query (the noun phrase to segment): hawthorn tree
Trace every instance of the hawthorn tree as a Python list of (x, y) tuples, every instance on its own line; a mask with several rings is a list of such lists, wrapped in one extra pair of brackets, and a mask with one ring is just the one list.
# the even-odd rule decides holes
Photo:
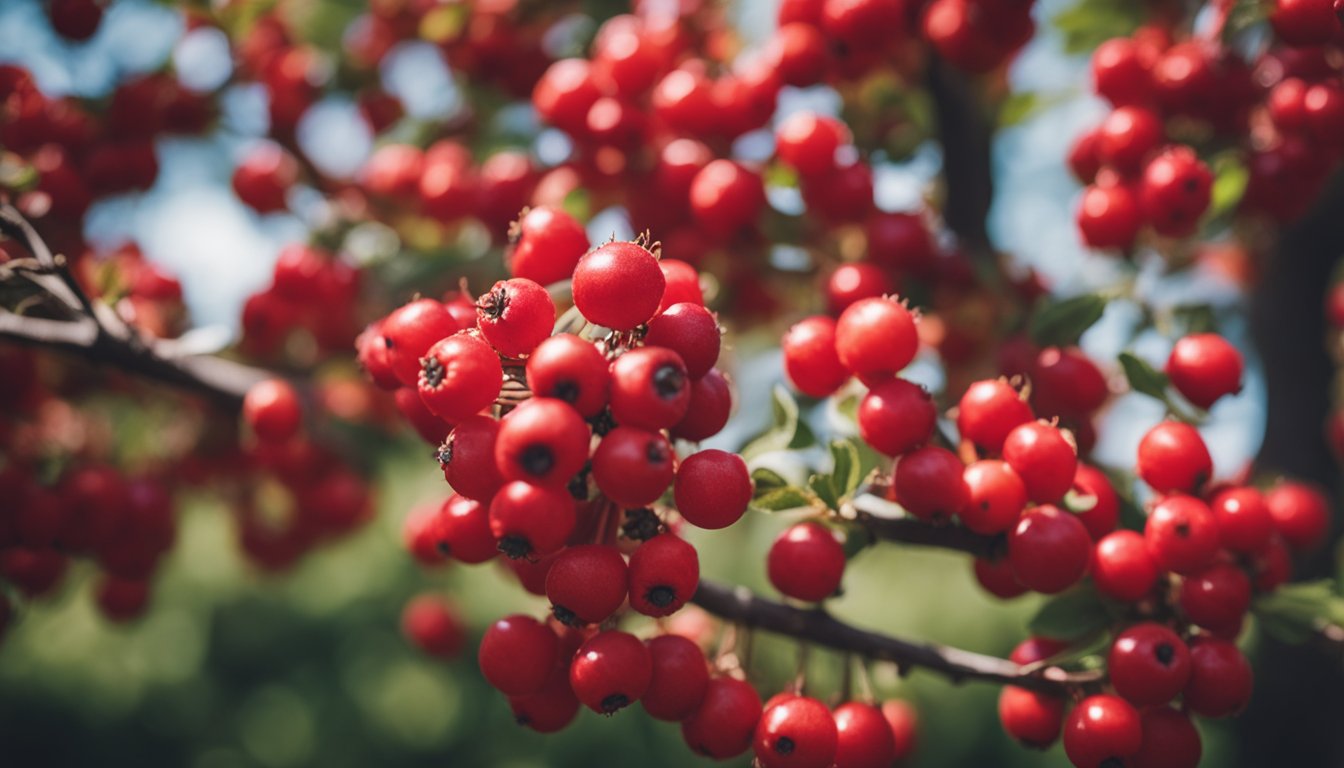
[[(1235, 716), (1257, 699), (1250, 640), (1278, 682), (1296, 686), (1344, 643), (1344, 607), (1331, 574), (1328, 444), (1344, 454), (1344, 411), (1329, 409), (1329, 359), (1339, 359), (1344, 287), (1328, 287), (1341, 245), (1336, 171), (1344, 144), (1344, 8), (1330, 0), (1186, 3), (1085, 0), (1049, 19), (1028, 0), (782, 0), (761, 45), (747, 45), (721, 4), (381, 1), (362, 8), (279, 2), (180, 6), (182, 40), (228, 40), (228, 75), (203, 88), (168, 67), (122, 79), (106, 100), (53, 95), (20, 64), (0, 64), (0, 260), (4, 464), (0, 468), (0, 632), (58, 587), (72, 561), (92, 564), (97, 607), (110, 622), (132, 621), (151, 609), (156, 569), (175, 543), (177, 498), (197, 492), (227, 500), (240, 549), (260, 570), (281, 571), (375, 517), (373, 454), (418, 435), (426, 473), (443, 472), (444, 498), (401, 514), (406, 552), (425, 570), (492, 562), (535, 599), (531, 611), (494, 617), (475, 646), (479, 670), (521, 725), (546, 734), (568, 728), (583, 707), (617, 719), (638, 703), (651, 718), (679, 723), (688, 751), (717, 760), (751, 754), (761, 766), (877, 766), (912, 759), (918, 716), (907, 702), (879, 699), (875, 667), (999, 685), (1002, 729), (1028, 748), (1062, 747), (1078, 768), (1198, 766), (1203, 748), (1197, 721)], [(176, 279), (130, 243), (110, 251), (88, 245), (84, 220), (94, 204), (154, 186), (162, 137), (237, 131), (227, 103), (243, 89), (266, 94), (265, 136), (247, 136), (231, 178), (234, 194), (258, 215), (298, 215), (309, 235), (279, 252), (270, 284), (243, 304), (237, 343), (203, 351)], [(1090, 54), (1089, 86), (1108, 107), (1104, 120), (1057, 149), (1081, 187), (1072, 220), (1109, 285), (1066, 295), (997, 245), (989, 227), (995, 131), (1046, 114), (1046, 97), (1014, 90), (1007, 74), (1040, 25), (1054, 25), (1070, 52)], [(871, 630), (826, 610), (837, 593), (895, 588), (845, 577), (849, 561), (893, 544), (952, 550), (996, 599), (1047, 595), (1009, 659)], [(1246, 321), (1245, 305), (1158, 296), (1154, 282), (1209, 274), (1255, 299), (1250, 317), (1270, 397), (1261, 459), (1242, 467), (1217, 464), (1201, 431), (1248, 378), (1247, 357), (1219, 329)], [(738, 554), (761, 564), (772, 595), (708, 578), (697, 547), (745, 518), (785, 520), (769, 549)], [(450, 595), (425, 592), (405, 604), (401, 631), (428, 655), (454, 658), (473, 635)], [(460, 103), (451, 111), (404, 103), (383, 72), (406, 50), (427, 51), (453, 74)], [(353, 171), (331, 166), (311, 145), (315, 112), (336, 101), (355, 105), (355, 130), (375, 142)], [(1149, 397), (1160, 409), (1121, 464), (1098, 461), (1102, 417), (1120, 397)], [(882, 175), (932, 147), (939, 169), (916, 201), (894, 206), (880, 193)], [(44, 3), (51, 29), (75, 46), (97, 34), (105, 8), (98, 0)], [(799, 662), (787, 681), (752, 663), (758, 633), (796, 642)], [(1111, 302), (1136, 310), (1107, 358), (1083, 350)], [(734, 385), (772, 363), (736, 340), (770, 338), (784, 375), (751, 391)], [(771, 424), (729, 427), (736, 402), (770, 401)], [(818, 684), (809, 651), (835, 655), (840, 679)], [(1333, 749), (1317, 727), (1318, 744), (1294, 742), (1304, 765)], [(1285, 657), (1280, 642), (1319, 650)], [(597, 225), (632, 233), (590, 238)]]

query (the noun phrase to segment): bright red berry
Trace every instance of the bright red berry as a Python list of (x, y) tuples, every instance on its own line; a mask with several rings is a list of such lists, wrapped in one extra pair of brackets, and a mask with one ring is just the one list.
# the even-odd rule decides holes
[(605, 496), (622, 507), (633, 508), (647, 506), (660, 498), (673, 480), (675, 455), (670, 443), (662, 434), (629, 427), (617, 427), (603, 437), (593, 455), (592, 466), (592, 477)]
[(831, 395), (850, 378), (850, 371), (842, 365), (837, 353), (835, 343), (836, 321), (826, 316), (813, 316), (805, 319), (793, 325), (786, 333), (781, 342), (784, 359), (785, 372), (793, 386), (805, 395), (821, 398)]
[(661, 347), (644, 347), (629, 351), (617, 358), (611, 367), (612, 384), (610, 400), (612, 416), (618, 424), (650, 430), (658, 430), (673, 427), (688, 413), (691, 392), (689, 377), (683, 362), (677, 352)]
[(1159, 234), (1171, 237), (1184, 237), (1193, 234), (1200, 220), (1210, 203), (1213, 177), (1208, 168), (1189, 147), (1179, 146), (1165, 150), (1148, 162), (1138, 189), (1143, 211), (1149, 222)]
[(456, 657), (461, 651), (465, 642), (465, 628), (451, 604), (438, 595), (424, 593), (408, 602), (403, 611), (401, 620), (402, 632), (409, 640), (426, 653), (440, 658), (449, 659)]
[(938, 522), (947, 522), (955, 515), (961, 514), (970, 501), (970, 492), (962, 474), (966, 468), (953, 452), (938, 446), (927, 446), (912, 451), (900, 457), (897, 461), (894, 473), (894, 488), (896, 501), (910, 513), (923, 519)]
[(1212, 460), (1203, 439), (1195, 428), (1182, 422), (1168, 420), (1159, 423), (1147, 432), (1139, 443), (1137, 468), (1141, 479), (1159, 493), (1196, 492), (1206, 484), (1212, 475)]
[(450, 423), (455, 423), (479, 412), (494, 403), (502, 389), (503, 371), (498, 355), (485, 341), (466, 333), (459, 333), (443, 339), (432, 346), (422, 359), (418, 387), (422, 399), (431, 412)]
[(656, 719), (674, 722), (686, 719), (700, 707), (709, 684), (709, 668), (703, 652), (693, 641), (679, 635), (665, 634), (645, 641), (652, 661), (652, 677), (641, 703), (648, 714)]
[(1327, 500), (1319, 490), (1303, 483), (1281, 482), (1264, 494), (1264, 499), (1277, 530), (1290, 547), (1298, 551), (1312, 551), (1323, 542), (1330, 526), (1330, 512)]
[(610, 387), (609, 363), (593, 344), (572, 334), (560, 334), (544, 340), (533, 351), (526, 364), (526, 377), (529, 388), (534, 396), (558, 399), (570, 404), (582, 417), (591, 418), (597, 415), (607, 403)]
[(821, 701), (805, 696), (790, 696), (765, 708), (755, 733), (753, 747), (758, 762), (765, 768), (830, 768), (835, 761), (838, 742), (837, 725), (829, 709)]
[(629, 598), (631, 607), (642, 614), (656, 617), (669, 615), (680, 609), (694, 594), (699, 582), (699, 562), (695, 547), (672, 533), (664, 533), (642, 543), (631, 555), (629, 573)]
[(1241, 353), (1220, 336), (1210, 333), (1186, 335), (1176, 342), (1167, 361), (1165, 370), (1173, 386), (1187, 399), (1198, 407), (1206, 409), (1221, 397), (1240, 392), (1243, 364)]
[(504, 485), (492, 500), (489, 509), (490, 529), (498, 541), (499, 550), (512, 560), (553, 553), (562, 548), (576, 523), (575, 501), (564, 488), (540, 487), (519, 480)]
[(627, 565), (619, 550), (611, 546), (591, 544), (568, 547), (557, 556), (546, 575), (546, 594), (552, 605), (552, 612), (561, 623), (570, 626), (601, 623), (618, 610), (624, 602), (626, 594)]
[(1132, 626), (1117, 636), (1111, 647), (1108, 657), (1108, 669), (1111, 682), (1117, 693), (1136, 706), (1143, 706), (1167, 703), (1182, 691), (1189, 679), (1191, 672), (1190, 655), (1186, 644), (1170, 629), (1153, 621)]
[(558, 645), (555, 633), (545, 624), (525, 615), (510, 615), (497, 621), (485, 632), (478, 650), (478, 663), (485, 678), (496, 689), (509, 696), (522, 696), (537, 692), (545, 683), (557, 659)]
[(896, 760), (896, 743), (892, 728), (883, 715), (882, 710), (872, 704), (855, 701), (849, 701), (838, 706), (833, 713), (837, 734), (837, 742), (834, 768), (886, 768)]
[(268, 379), (253, 385), (248, 391), (243, 401), (243, 417), (255, 435), (260, 439), (269, 443), (282, 443), (294, 437), (298, 432), (301, 425), (301, 410), (297, 394), (289, 383), (278, 379)]
[(1257, 489), (1250, 487), (1235, 487), (1219, 491), (1212, 499), (1210, 507), (1216, 519), (1221, 545), (1231, 551), (1250, 554), (1263, 550), (1276, 530), (1273, 518), (1263, 496)]
[(721, 332), (714, 315), (700, 304), (682, 303), (673, 305), (650, 320), (644, 340), (647, 346), (668, 348), (678, 353), (686, 366), (688, 376), (693, 380), (701, 378), (715, 365), (719, 356), (721, 341)]
[(660, 304), (666, 285), (666, 280), (655, 256), (638, 243), (617, 241), (604, 244), (584, 255), (574, 270), (572, 288), (575, 305), (587, 320), (598, 325), (621, 331), (631, 330), (651, 319)]
[(895, 298), (871, 298), (855, 302), (841, 314), (836, 324), (835, 335), (836, 352), (841, 362), (850, 372), (861, 376), (882, 377), (896, 374), (912, 361), (918, 348), (918, 338), (914, 314)]
[(1224, 628), (1237, 627), (1249, 609), (1251, 601), (1251, 583), (1245, 572), (1238, 566), (1228, 563), (1216, 563), (1183, 579), (1179, 595), (1179, 602), (1181, 610), (1190, 622), (1198, 626), (1216, 631)]
[(506, 266), (515, 277), (530, 279), (544, 286), (571, 278), (581, 257), (587, 252), (589, 245), (587, 236), (581, 224), (566, 212), (553, 206), (540, 206), (524, 212), (510, 231), (511, 249), (505, 254)]
[(1134, 242), (1144, 221), (1144, 215), (1138, 195), (1130, 185), (1121, 183), (1091, 184), (1083, 190), (1077, 214), (1077, 224), (1084, 243), (1093, 248), (1105, 248), (1128, 249)]
[(889, 456), (898, 456), (913, 450), (929, 440), (935, 427), (937, 415), (932, 399), (922, 387), (900, 378), (894, 378), (875, 385), (860, 402), (857, 414), (857, 420), (861, 438), (875, 449)]
[(739, 455), (716, 449), (706, 449), (687, 457), (678, 467), (674, 484), (674, 497), (678, 511), (686, 521), (700, 528), (717, 529), (728, 527), (741, 518), (750, 503), (753, 492), (753, 484), (745, 461)]
[(1217, 555), (1219, 544), (1217, 525), (1213, 514), (1203, 502), (1193, 497), (1178, 494), (1162, 499), (1150, 512), (1144, 533), (1150, 553), (1160, 568), (1182, 574), (1192, 574), (1210, 564)]
[(381, 332), (387, 352), (387, 358), (398, 380), (405, 386), (415, 386), (422, 367), (421, 360), (435, 343), (454, 334), (461, 329), (454, 317), (442, 303), (432, 299), (417, 299), (391, 312), (381, 323)]
[(1086, 572), (1091, 557), (1092, 543), (1085, 526), (1073, 515), (1054, 506), (1042, 505), (1027, 511), (1010, 531), (1008, 542), (1012, 571), (1019, 582), (1030, 589), (1047, 594), (1053, 594), (1062, 591), (1080, 580)]
[(622, 631), (608, 630), (599, 633), (588, 640), (578, 649), (570, 668), (570, 682), (575, 694), (584, 705), (601, 714), (609, 715), (639, 700), (646, 693), (652, 678), (652, 660), (647, 647), (633, 635)]
[(518, 480), (550, 487), (563, 487), (586, 464), (591, 431), (576, 410), (562, 400), (540, 397), (534, 397), (522, 403), (502, 420), (495, 444), (495, 460), (500, 474), (507, 480)]
[(478, 414), (468, 417), (457, 424), (452, 430), (438, 452), (438, 459), (446, 481), (457, 492), (468, 498), (487, 503), (505, 482), (496, 464), (495, 451), (501, 422), (490, 417)]
[(556, 317), (555, 307), (546, 289), (534, 281), (524, 278), (515, 278), (497, 282), (489, 292), (479, 298), (477, 304), (477, 324), (486, 340), (503, 356), (519, 359), (529, 354), (544, 340), (550, 336)]
[(1009, 464), (1023, 481), (1030, 499), (1038, 503), (1047, 503), (1059, 501), (1073, 486), (1077, 465), (1077, 453), (1074, 445), (1059, 428), (1040, 421), (1032, 421), (1014, 428), (1004, 440), (1002, 451), (1004, 461)]
[(1065, 704), (1061, 697), (1013, 686), (1004, 686), (1000, 693), (998, 703), (998, 715), (1005, 732), (1015, 740), (1026, 746), (1037, 749), (1046, 749), (1058, 739), (1063, 723)]
[(697, 173), (690, 188), (689, 195), (690, 207), (697, 223), (711, 235), (725, 237), (753, 224), (765, 202), (764, 186), (760, 175), (739, 163), (725, 159), (715, 159)]
[(776, 151), (780, 159), (797, 170), (801, 176), (811, 176), (828, 172), (836, 166), (835, 154), (840, 147), (849, 144), (852, 139), (848, 128), (842, 121), (807, 111), (794, 114), (780, 123), (775, 130)]
[(771, 584), (783, 594), (801, 601), (818, 602), (834, 594), (839, 588), (845, 567), (845, 556), (842, 546), (828, 528), (816, 522), (803, 522), (790, 527), (780, 534), (772, 545), (767, 558), (767, 570)]
[(1078, 704), (1069, 715), (1063, 735), (1065, 752), (1076, 768), (1109, 768), (1113, 765), (1123, 765), (1125, 759), (1137, 753), (1142, 745), (1142, 731), (1139, 713), (1127, 701), (1115, 696), (1102, 694), (1089, 697)]
[(1006, 555), (995, 560), (990, 560), (983, 558), (976, 558), (973, 562), (973, 573), (978, 583), (987, 591), (998, 598), (1006, 600), (1021, 596), (1029, 590), (1018, 581), (1014, 573), (1010, 560)]
[(976, 382), (969, 386), (960, 401), (957, 411), (957, 427), (962, 439), (970, 441), (983, 451), (996, 454), (1001, 452), (1006, 438), (1013, 429), (1032, 420), (1034, 416), (1029, 405), (1023, 400), (1018, 391), (1002, 379), (989, 379)]
[(1005, 531), (1018, 519), (1027, 503), (1027, 494), (1025, 486), (1015, 471), (1004, 461), (987, 459), (975, 462), (965, 467), (962, 476), (969, 495), (959, 514), (962, 523), (974, 532), (985, 534), (993, 534)]
[(1158, 577), (1158, 566), (1150, 552), (1145, 538), (1135, 531), (1121, 530), (1108, 534), (1097, 542), (1094, 551), (1091, 574), (1098, 591), (1111, 598), (1126, 602), (1135, 602), (1146, 596), (1155, 585)]

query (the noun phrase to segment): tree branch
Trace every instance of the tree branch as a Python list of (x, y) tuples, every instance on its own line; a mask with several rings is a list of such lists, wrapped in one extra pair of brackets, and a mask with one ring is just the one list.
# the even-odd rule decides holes
[(934, 53), (928, 59), (926, 82), (933, 103), (938, 140), (942, 149), (943, 177), (946, 189), (944, 217), (946, 223), (970, 254), (978, 258), (987, 257), (993, 253), (986, 224), (993, 196), (991, 152), (993, 129), (967, 77), (946, 64)]
[(857, 628), (840, 621), (821, 609), (804, 610), (758, 596), (744, 587), (733, 588), (702, 579), (692, 601), (708, 612), (728, 621), (808, 641), (816, 645), (877, 660), (893, 662), (903, 669), (923, 668), (947, 677), (954, 683), (972, 680), (1009, 684), (1042, 692), (1063, 695), (1074, 689), (1100, 682), (1103, 678), (1099, 671), (1071, 672), (1052, 666), (1031, 673), (1012, 661), (937, 644), (910, 641)]

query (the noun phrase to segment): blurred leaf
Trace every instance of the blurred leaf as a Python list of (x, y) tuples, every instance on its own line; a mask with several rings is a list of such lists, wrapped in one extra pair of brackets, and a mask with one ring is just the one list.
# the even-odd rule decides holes
[(767, 167), (764, 177), (765, 184), (769, 187), (794, 188), (798, 187), (799, 183), (798, 175), (794, 169), (782, 163), (774, 163)]
[(1205, 217), (1209, 220), (1217, 220), (1234, 210), (1241, 200), (1246, 190), (1249, 179), (1249, 171), (1234, 153), (1225, 153), (1214, 160), (1212, 169), (1214, 177), (1211, 193), (1211, 203)]
[(1175, 308), (1173, 312), (1175, 318), (1180, 324), (1184, 335), (1203, 333), (1216, 332), (1217, 324), (1213, 308), (1205, 303), (1197, 305), (1186, 305)]
[(777, 473), (767, 468), (761, 467), (752, 471), (751, 476), (754, 486), (754, 496), (758, 497), (772, 491), (789, 486), (787, 480)]
[(772, 392), (772, 426), (766, 432), (749, 442), (739, 453), (746, 459), (771, 451), (804, 448), (815, 444), (816, 440), (810, 428), (801, 420), (799, 406), (783, 385), (776, 385)]
[(1049, 304), (1034, 314), (1029, 324), (1029, 332), (1034, 342), (1041, 346), (1064, 346), (1075, 344), (1081, 335), (1101, 317), (1106, 305), (1106, 299), (1098, 294), (1084, 294)]
[(1111, 620), (1110, 612), (1098, 593), (1089, 584), (1074, 588), (1051, 599), (1042, 606), (1029, 622), (1028, 627), (1032, 635), (1067, 641), (1082, 639), (1105, 628)]
[(998, 127), (1010, 127), (1027, 121), (1034, 118), (1047, 109), (1074, 98), (1072, 94), (1062, 93), (1043, 94), (1039, 92), (1022, 91), (1011, 94), (1003, 100), (998, 111)]
[(830, 475), (814, 474), (809, 477), (808, 483), (809, 487), (820, 501), (830, 509), (838, 509), (840, 502)]
[(833, 460), (832, 481), (837, 493), (842, 497), (850, 494), (857, 489), (863, 478), (863, 474), (859, 452), (854, 442), (850, 440), (835, 440), (830, 443), (830, 452)]
[(1107, 40), (1119, 36), (1126, 36), (1138, 27), (1142, 20), (1143, 5), (1129, 0), (1081, 0), (1072, 7), (1058, 14), (1052, 19), (1052, 23), (1064, 37), (1064, 48), (1067, 53), (1074, 54), (1089, 52)]
[(791, 486), (785, 486), (768, 492), (754, 499), (751, 506), (759, 511), (772, 512), (784, 511), (813, 506), (818, 501), (816, 496), (809, 490)]
[(1244, 31), (1265, 21), (1268, 17), (1269, 5), (1261, 0), (1237, 0), (1229, 12), (1223, 30), (1223, 39), (1226, 40), (1239, 34)]
[(585, 187), (577, 187), (566, 195), (562, 203), (562, 209), (581, 222), (587, 222), (591, 217), (591, 204), (590, 195)]
[(846, 559), (851, 559), (875, 542), (871, 534), (867, 528), (861, 525), (850, 524), (844, 527), (844, 536), (843, 549)]
[(471, 8), (465, 4), (439, 5), (424, 15), (419, 24), (419, 36), (426, 41), (436, 43), (445, 43), (459, 36), (463, 31), (471, 13)]
[(1317, 634), (1318, 628), (1324, 624), (1344, 625), (1344, 599), (1335, 593), (1333, 582), (1329, 579), (1286, 585), (1271, 593), (1257, 597), (1253, 603), (1252, 610), (1260, 625), (1268, 633), (1286, 643), (1301, 644)]
[(1129, 352), (1119, 354), (1119, 360), (1132, 390), (1166, 402), (1167, 398), (1166, 392), (1169, 381), (1165, 374), (1157, 370), (1148, 363)]

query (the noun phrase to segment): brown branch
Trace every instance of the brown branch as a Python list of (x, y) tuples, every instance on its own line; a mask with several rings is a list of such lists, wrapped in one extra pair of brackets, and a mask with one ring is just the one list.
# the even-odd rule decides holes
[(968, 78), (933, 53), (928, 60), (926, 82), (934, 109), (938, 142), (942, 149), (943, 177), (946, 189), (944, 220), (973, 257), (988, 257), (992, 251), (986, 223), (993, 197), (991, 152), (993, 128)]
[(1042, 692), (1064, 695), (1071, 690), (1098, 683), (1104, 678), (1099, 671), (1069, 672), (1055, 666), (1031, 672), (1009, 660), (937, 644), (911, 641), (867, 631), (842, 622), (820, 608), (805, 610), (757, 596), (744, 587), (733, 588), (702, 579), (692, 601), (708, 612), (731, 622), (788, 636), (834, 650), (850, 653), (874, 660), (894, 662), (903, 670), (921, 668), (943, 675), (955, 683), (972, 680), (1009, 684)]
[(1006, 542), (1004, 537), (979, 534), (957, 525), (934, 525), (914, 518), (881, 518), (862, 513), (858, 520), (875, 539), (958, 551), (983, 559), (996, 559), (1004, 553)]

